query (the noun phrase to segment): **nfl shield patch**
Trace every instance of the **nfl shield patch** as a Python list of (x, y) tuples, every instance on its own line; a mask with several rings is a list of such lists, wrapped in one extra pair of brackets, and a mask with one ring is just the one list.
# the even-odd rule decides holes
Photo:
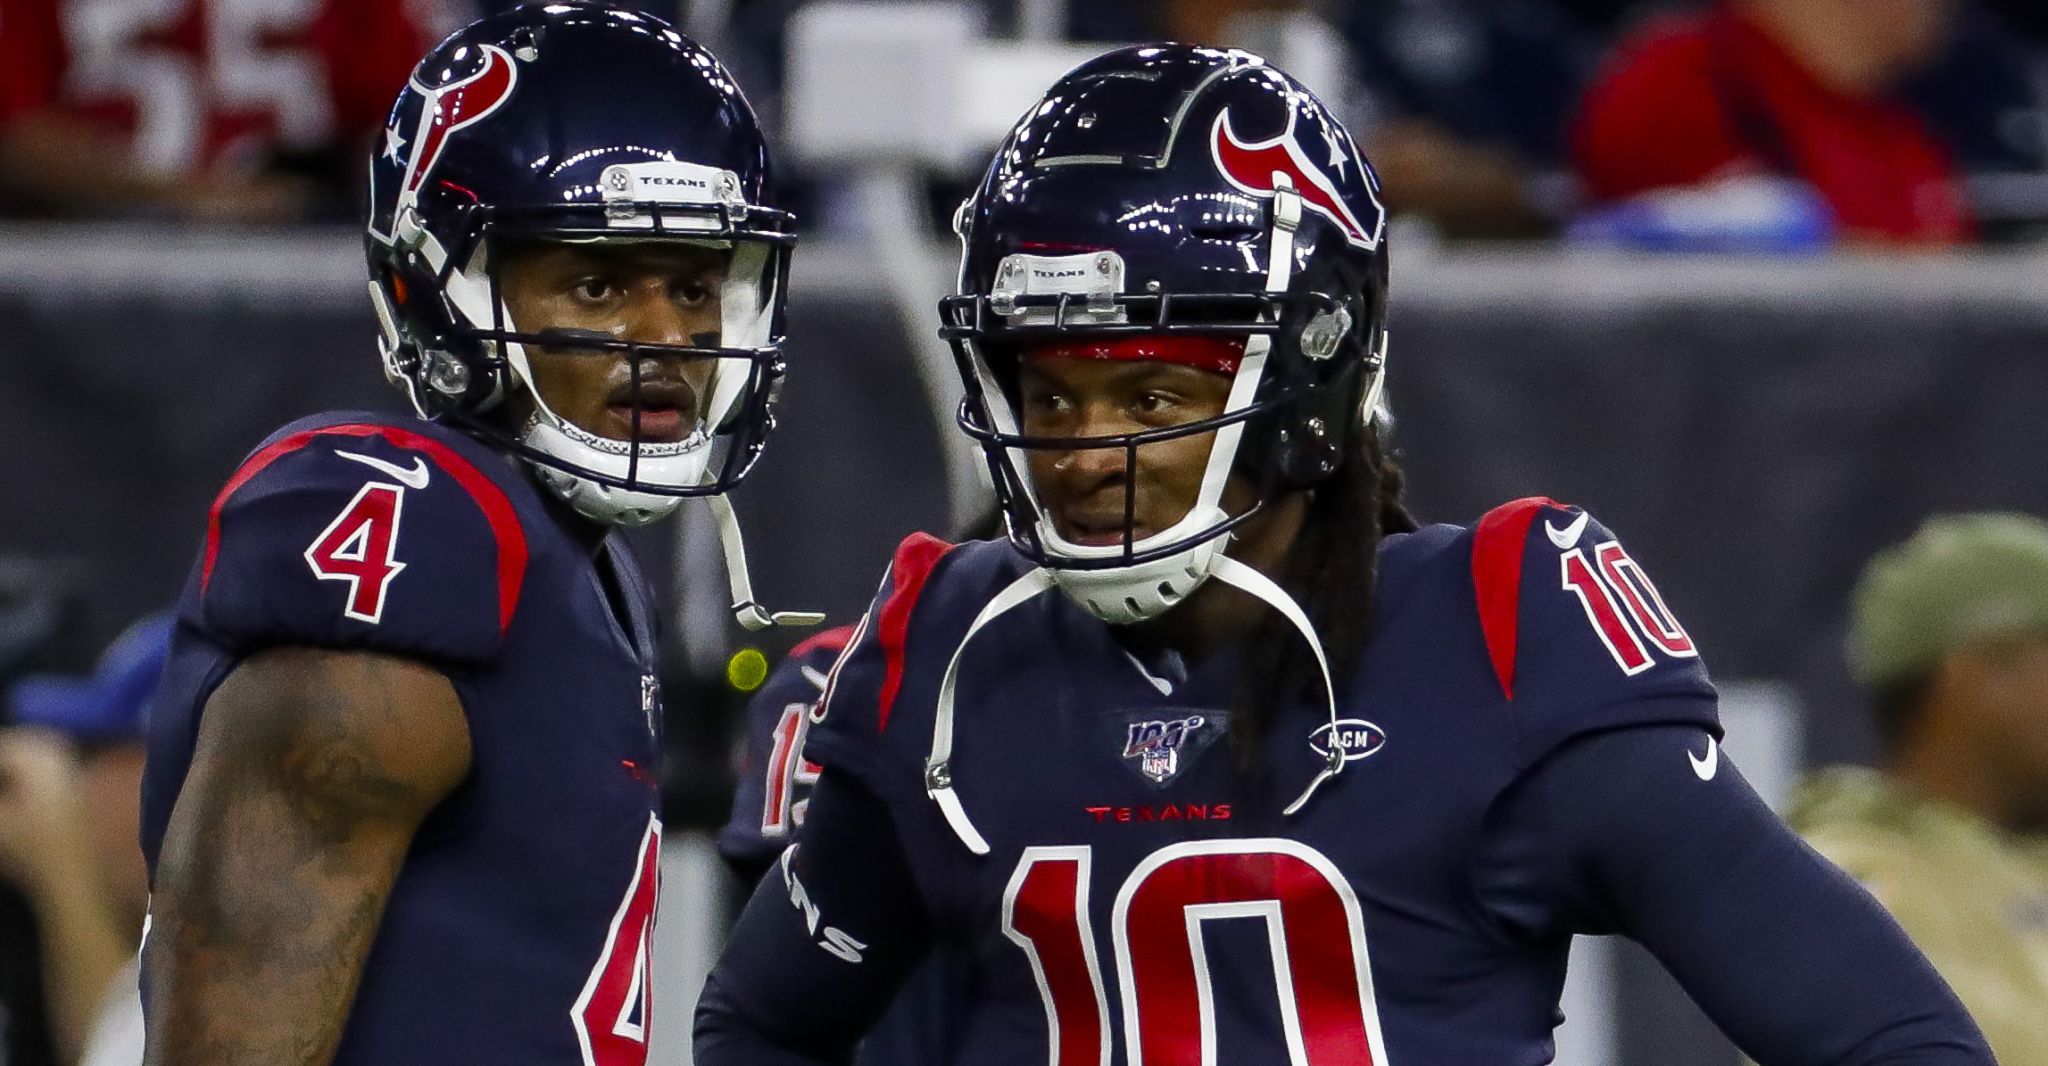
[(1162, 786), (1182, 772), (1191, 761), (1221, 733), (1221, 718), (1214, 713), (1204, 712), (1127, 721), (1122, 756), (1125, 763), (1155, 786)]

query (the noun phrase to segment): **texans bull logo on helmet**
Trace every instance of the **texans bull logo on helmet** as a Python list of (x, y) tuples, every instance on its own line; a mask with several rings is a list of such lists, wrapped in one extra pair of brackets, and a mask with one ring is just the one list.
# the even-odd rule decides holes
[(396, 216), (413, 206), (453, 135), (489, 117), (510, 98), (518, 82), (517, 67), (511, 56), (495, 45), (486, 44), (458, 58), (474, 58), (476, 68), (459, 76), (450, 71), (440, 86), (423, 85), (416, 74), (384, 134), (384, 148), (373, 165), (372, 182), (395, 181), (399, 187), (393, 218), (373, 220), (379, 233), (389, 235)]
[[(1229, 109), (1220, 112), (1212, 128), (1211, 149), (1218, 169), (1232, 185), (1249, 194), (1269, 199), (1277, 189), (1276, 175), (1285, 175), (1306, 206), (1338, 224), (1350, 242), (1369, 251), (1377, 248), (1387, 215), (1379, 199), (1375, 176), (1351, 161), (1357, 156), (1344, 131), (1325, 129), (1321, 139), (1328, 150), (1330, 165), (1337, 169), (1336, 179), (1312, 162), (1297, 139), (1297, 113), (1290, 107), (1285, 130), (1270, 139), (1248, 143), (1237, 134)], [(1351, 203), (1358, 198), (1370, 205), (1370, 218), (1361, 220)], [(1345, 192), (1340, 183), (1362, 189), (1362, 196)]]

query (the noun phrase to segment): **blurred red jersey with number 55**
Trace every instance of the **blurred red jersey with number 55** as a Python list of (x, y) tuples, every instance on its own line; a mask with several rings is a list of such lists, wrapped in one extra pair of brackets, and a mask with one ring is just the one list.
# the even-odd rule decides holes
[(277, 153), (353, 145), (373, 133), (418, 57), (453, 25), (441, 0), (0, 0), (0, 126), (43, 112), (86, 121), (131, 143), (134, 162), (158, 173), (249, 172), (260, 168)]

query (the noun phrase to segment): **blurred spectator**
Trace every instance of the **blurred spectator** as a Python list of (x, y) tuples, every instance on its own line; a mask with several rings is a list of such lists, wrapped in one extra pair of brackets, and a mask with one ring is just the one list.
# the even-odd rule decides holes
[(1567, 13), (1547, 0), (1398, 0), (1348, 7), (1344, 27), (1357, 50), (1362, 77), (1388, 113), (1431, 122), (1460, 139), (1498, 149), (1525, 163), (1555, 168), (1564, 161), (1568, 121), (1600, 49), (1599, 39), (1581, 28)]
[(1883, 770), (1836, 768), (1819, 773), (1796, 794), (1789, 819), (1817, 849), (1861, 881), (1896, 917), (1973, 1013), (2003, 1066), (2048, 1066), (2048, 860), (2048, 680), (2048, 523), (2015, 514), (1933, 518), (1908, 542), (1882, 553), (1868, 566), (1854, 594), (1849, 651), (1853, 673), (1871, 693), (1887, 752)]
[(385, 111), (416, 59), (457, 18), (456, 0), (287, 0), (258, 5), (209, 0), (0, 0), (0, 211), (68, 216), (145, 214), (202, 220), (269, 222), (311, 217), (354, 217), (362, 147), (381, 129)]
[(1957, 0), (1727, 0), (1705, 12), (1656, 19), (1622, 42), (1585, 96), (1573, 135), (1574, 162), (1592, 201), (1606, 204), (1657, 190), (1705, 185), (1727, 178), (1763, 174), (1795, 179), (1812, 187), (1831, 213), (1835, 231), (1846, 239), (1939, 245), (1969, 240), (1974, 233), (1947, 149), (1897, 93), (1903, 82), (1941, 55), (1953, 26)]
[(1552, 0), (1397, 0), (1387, 3), (1346, 5), (1341, 16), (1377, 116), (1363, 125), (1368, 153), (1381, 175), (1390, 207), (1398, 213), (1426, 216), (1448, 237), (1535, 236), (1550, 227), (1549, 210), (1539, 203), (1530, 176), (1562, 167), (1568, 119), (1599, 50), (1594, 37)]
[[(1396, 0), (1373, 4), (1344, 4), (1318, 0), (1157, 0), (1150, 4), (1072, 4), (1070, 24), (1077, 38), (1097, 40), (1167, 39), (1251, 49), (1310, 83), (1351, 125), (1381, 177), (1387, 202), (1394, 213), (1427, 218), (1447, 237), (1529, 236), (1550, 226), (1529, 185), (1531, 172), (1558, 165), (1568, 116), (1593, 50), (1573, 20), (1547, 0)], [(1327, 20), (1344, 73), (1324, 72), (1306, 54), (1303, 14)]]
[[(2017, 31), (2010, 20), (1974, 2), (1959, 9), (1950, 45), (1938, 59), (1903, 85), (1903, 94), (1954, 155), (1958, 168), (1970, 173), (2048, 170), (2048, 49), (2048, 42), (2032, 41)], [(2040, 9), (2048, 12), (2048, 3), (2031, 0)]]
[[(60, 668), (69, 664), (84, 669), (91, 661), (75, 653), (84, 643), (82, 586), (74, 567), (44, 559), (0, 558), (0, 694), (15, 680), (32, 670)], [(34, 914), (23, 894), (4, 877), (0, 877), (0, 1064), (7, 1066), (54, 1066), (57, 1060), (51, 1044), (42, 979), (43, 967)], [(6, 701), (0, 698), (0, 730), (6, 726)]]
[(138, 843), (143, 713), (164, 665), (173, 620), (158, 615), (137, 624), (110, 646), (91, 677), (33, 676), (17, 682), (8, 693), (11, 726), (0, 730), (0, 876), (29, 898), (38, 924), (44, 1002), (60, 1062), (102, 1066), (132, 1066), (142, 1060), (142, 1021), (134, 960), (147, 906), (146, 878)]

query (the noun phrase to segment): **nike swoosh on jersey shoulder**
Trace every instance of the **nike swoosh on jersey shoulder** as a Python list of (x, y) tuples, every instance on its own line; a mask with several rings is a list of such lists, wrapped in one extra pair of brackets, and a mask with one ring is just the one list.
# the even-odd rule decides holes
[(424, 490), (430, 482), (431, 471), (424, 457), (416, 454), (412, 456), (413, 466), (409, 469), (377, 457), (336, 448), (332, 451), (335, 456), (362, 464), (390, 476), (406, 487), (416, 490)]

